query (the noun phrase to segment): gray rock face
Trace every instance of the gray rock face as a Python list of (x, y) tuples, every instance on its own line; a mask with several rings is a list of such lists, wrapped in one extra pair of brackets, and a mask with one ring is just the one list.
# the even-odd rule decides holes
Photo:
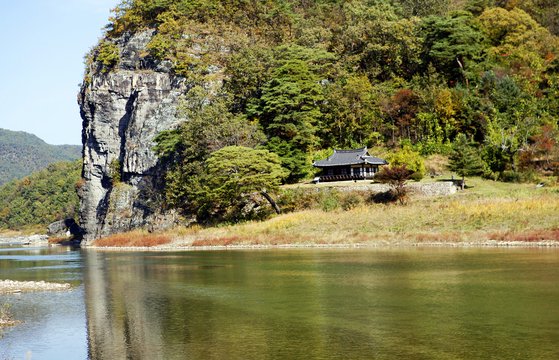
[(61, 237), (69, 235), (80, 238), (83, 234), (83, 229), (77, 224), (73, 218), (66, 219), (54, 222), (48, 225), (47, 230), (47, 235), (50, 237)]
[[(80, 190), (80, 224), (86, 231), (84, 243), (109, 234), (141, 227), (157, 228), (168, 226), (176, 220), (176, 214), (162, 212), (157, 199), (161, 176), (157, 158), (152, 150), (154, 137), (161, 131), (176, 127), (179, 121), (175, 115), (179, 96), (187, 92), (190, 86), (183, 80), (169, 73), (168, 66), (147, 61), (140, 56), (152, 36), (153, 31), (146, 31), (119, 39), (117, 43), (120, 49), (121, 59), (118, 68), (106, 73), (90, 69), (88, 82), (83, 85), (78, 97), (83, 122), (82, 139), (84, 149), (83, 170), (84, 184)], [(119, 171), (122, 182), (114, 187), (112, 179), (115, 171)]]

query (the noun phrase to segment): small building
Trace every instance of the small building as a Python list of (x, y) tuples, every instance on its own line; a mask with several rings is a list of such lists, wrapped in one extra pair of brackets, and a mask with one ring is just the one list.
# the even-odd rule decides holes
[(385, 160), (369, 155), (367, 148), (363, 148), (350, 150), (334, 150), (333, 154), (325, 160), (318, 160), (313, 163), (313, 166), (322, 169), (322, 173), (318, 177), (314, 179), (314, 182), (325, 181), (361, 180), (368, 179), (372, 179), (377, 172), (380, 166), (389, 164)]

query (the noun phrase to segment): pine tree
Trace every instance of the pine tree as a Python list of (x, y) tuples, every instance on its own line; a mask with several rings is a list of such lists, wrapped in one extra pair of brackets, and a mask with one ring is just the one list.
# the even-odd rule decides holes
[(474, 143), (468, 140), (465, 134), (461, 134), (457, 136), (453, 145), (453, 151), (449, 158), (450, 161), (449, 166), (450, 170), (455, 172), (462, 177), (461, 187), (464, 189), (465, 181), (465, 176), (471, 176), (480, 175), (484, 173), (486, 165), (480, 155), (478, 149), (474, 148)]

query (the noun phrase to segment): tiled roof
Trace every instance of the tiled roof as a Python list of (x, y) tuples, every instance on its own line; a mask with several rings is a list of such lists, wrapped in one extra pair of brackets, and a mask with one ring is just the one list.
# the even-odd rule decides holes
[(380, 165), (384, 165), (388, 163), (385, 160), (375, 157), (369, 155), (366, 147), (363, 148), (350, 150), (334, 150), (334, 154), (324, 160), (318, 160), (314, 162), (313, 166), (318, 167), (328, 167), (334, 166), (355, 165), (365, 164)]

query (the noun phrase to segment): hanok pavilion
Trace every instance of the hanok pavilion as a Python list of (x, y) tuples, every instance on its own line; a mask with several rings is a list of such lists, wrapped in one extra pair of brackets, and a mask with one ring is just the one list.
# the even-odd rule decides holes
[(322, 169), (322, 173), (318, 177), (314, 179), (314, 182), (330, 181), (359, 180), (372, 179), (377, 172), (380, 166), (389, 164), (385, 160), (370, 155), (366, 147), (350, 150), (335, 150), (331, 156), (323, 160), (318, 160), (313, 163), (313, 166)]

